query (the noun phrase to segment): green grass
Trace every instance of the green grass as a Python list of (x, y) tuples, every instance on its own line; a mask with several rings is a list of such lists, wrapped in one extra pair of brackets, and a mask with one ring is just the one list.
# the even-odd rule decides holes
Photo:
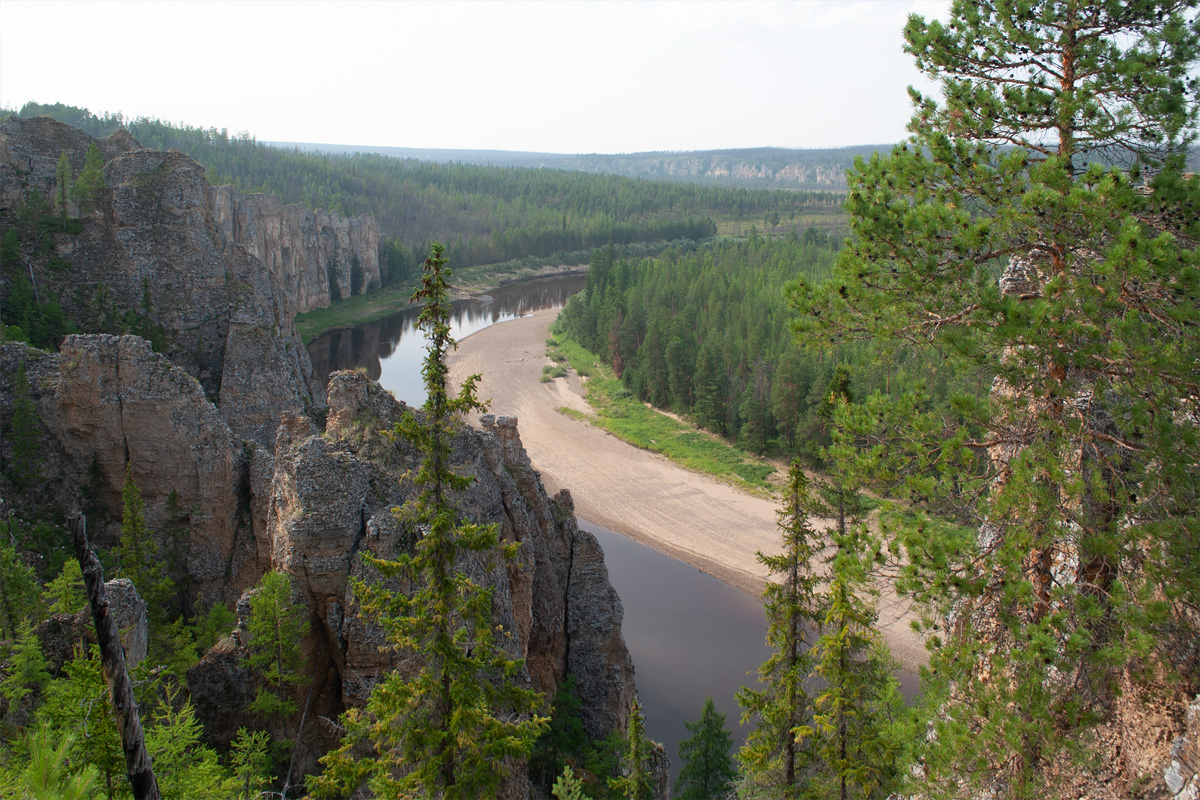
[(321, 334), (334, 329), (351, 327), (387, 317), (406, 309), (413, 291), (412, 287), (383, 289), (370, 294), (358, 295), (334, 303), (328, 308), (317, 309), (295, 316), (295, 322), (302, 339), (306, 345)]
[(571, 340), (559, 337), (557, 344), (578, 374), (591, 376), (585, 385), (588, 400), (595, 413), (588, 415), (566, 409), (559, 410), (578, 419), (582, 419), (635, 446), (655, 452), (688, 469), (720, 478), (745, 488), (764, 490), (771, 488), (770, 478), (776, 471), (772, 465), (647, 406), (631, 394), (609, 368), (603, 365), (596, 356)]

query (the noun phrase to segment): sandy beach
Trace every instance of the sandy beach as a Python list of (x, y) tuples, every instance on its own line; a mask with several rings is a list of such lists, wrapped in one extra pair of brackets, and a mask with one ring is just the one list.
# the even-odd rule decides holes
[[(756, 552), (776, 553), (780, 548), (775, 504), (678, 466), (660, 456), (625, 443), (603, 431), (557, 411), (563, 406), (590, 413), (578, 376), (540, 383), (550, 325), (558, 312), (550, 310), (494, 325), (463, 339), (450, 359), (451, 379), (455, 386), (467, 375), (481, 374), (480, 397), (489, 400), (492, 414), (517, 416), (520, 436), (549, 493), (569, 488), (579, 517), (625, 535), (694, 566), (755, 598), (761, 594), (767, 572), (756, 560)], [(907, 608), (886, 592), (881, 603), (880, 625), (895, 657), (910, 671), (927, 659), (923, 645), (909, 627)]]

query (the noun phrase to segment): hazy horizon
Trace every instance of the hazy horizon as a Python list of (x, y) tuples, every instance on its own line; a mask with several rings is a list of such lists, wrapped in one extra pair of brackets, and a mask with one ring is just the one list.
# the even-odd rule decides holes
[(0, 105), (17, 110), (27, 102), (63, 104), (251, 135), (260, 141), (452, 150), (488, 150), (565, 155), (708, 151), (768, 147), (809, 150), (901, 141), (911, 114), (907, 85), (928, 86), (903, 50), (902, 29), (908, 14), (944, 15), (949, 0), (811, 0), (807, 2), (608, 2), (328, 2), (324, 0), (166, 3), (0, 0)]

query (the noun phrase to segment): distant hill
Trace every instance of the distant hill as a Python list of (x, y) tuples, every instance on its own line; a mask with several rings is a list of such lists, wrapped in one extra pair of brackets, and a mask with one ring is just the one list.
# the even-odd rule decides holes
[(563, 154), (494, 150), (429, 149), (287, 142), (266, 142), (272, 146), (309, 152), (342, 155), (366, 153), (423, 161), (507, 167), (545, 168), (646, 179), (715, 184), (741, 188), (771, 188), (838, 191), (846, 190), (845, 173), (857, 156), (867, 156), (876, 151), (888, 151), (892, 145), (880, 144), (809, 150), (766, 147), (758, 148), (684, 152), (665, 151), (624, 154)]
[[(875, 152), (888, 153), (891, 144), (860, 145), (825, 149), (790, 149), (769, 147), (703, 151), (663, 151), (622, 154), (562, 154), (498, 150), (435, 149), (285, 142), (265, 142), (271, 146), (332, 155), (374, 154), (434, 163), (553, 169), (636, 178), (760, 189), (791, 189), (841, 192), (847, 189), (845, 174), (859, 155), (866, 158)], [(1193, 148), (1188, 161), (1191, 171), (1200, 171), (1200, 148)]]

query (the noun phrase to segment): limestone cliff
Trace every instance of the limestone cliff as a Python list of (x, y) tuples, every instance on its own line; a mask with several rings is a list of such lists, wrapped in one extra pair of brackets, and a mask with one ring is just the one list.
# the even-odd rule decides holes
[[(353, 287), (360, 293), (380, 279), (379, 258), (379, 233), (374, 218), (368, 215), (346, 218), (335, 212), (311, 211), (298, 204), (284, 205), (273, 195), (241, 193), (229, 186), (214, 188), (210, 198), (210, 207), (217, 225), (228, 239), (242, 245), (271, 271), (285, 288), (297, 314), (331, 304), (331, 283), (336, 283), (339, 299), (351, 296)], [(359, 270), (359, 286), (351, 286), (355, 269)]]
[[(258, 550), (270, 552), (270, 565), (287, 572), (312, 612), (313, 629), (305, 646), (313, 693), (296, 699), (318, 716), (332, 717), (344, 707), (361, 705), (384, 674), (403, 667), (399, 656), (386, 649), (382, 629), (359, 615), (348, 577), (375, 578), (358, 554), (364, 552), (391, 559), (411, 545), (415, 533), (399, 522), (393, 510), (415, 495), (415, 487), (402, 476), (419, 464), (421, 454), (382, 435), (408, 408), (358, 372), (338, 372), (331, 378), (329, 420), (322, 436), (307, 418), (291, 417), (279, 428), (267, 525)], [(475, 479), (470, 489), (453, 498), (460, 511), (476, 523), (496, 525), (503, 541), (520, 543), (519, 555), (509, 563), (472, 562), (462, 565), (492, 589), (495, 621), (511, 634), (511, 655), (526, 660), (522, 681), (550, 697), (568, 672), (576, 676), (585, 731), (595, 740), (624, 725), (634, 690), (633, 668), (621, 634), (621, 604), (608, 580), (602, 552), (593, 536), (578, 529), (569, 493), (549, 498), (524, 452), (513, 418), (486, 419), (483, 431), (462, 427), (455, 436), (453, 462)], [(225, 654), (198, 665), (190, 679), (218, 687), (215, 697), (239, 691)], [(210, 727), (234, 732), (225, 709), (213, 704), (200, 709)], [(323, 729), (314, 728), (306, 762), (311, 769), (319, 753), (332, 743)], [(509, 796), (525, 796), (523, 777), (507, 789)]]

